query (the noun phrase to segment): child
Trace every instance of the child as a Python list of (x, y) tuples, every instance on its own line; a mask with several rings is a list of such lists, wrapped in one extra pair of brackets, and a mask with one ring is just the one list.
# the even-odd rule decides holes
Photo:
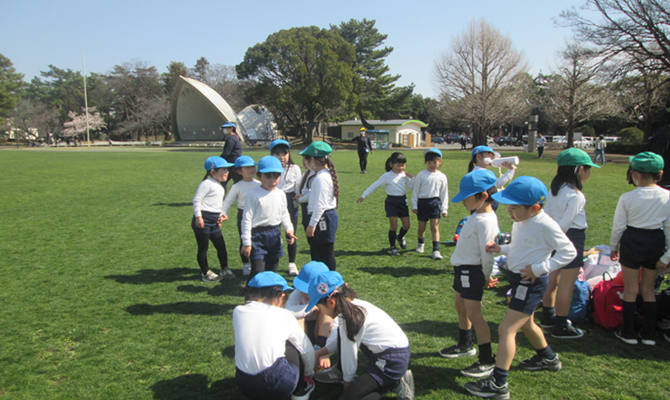
[(335, 167), (330, 158), (331, 148), (326, 142), (317, 141), (312, 143), (304, 150), (300, 154), (305, 156), (310, 169), (316, 173), (309, 196), (308, 205), (308, 213), (310, 217), (305, 236), (314, 238), (310, 243), (313, 261), (320, 261), (326, 264), (330, 270), (336, 270), (336, 262), (334, 254), (334, 245), (338, 223), (338, 214), (336, 210), (338, 204), (339, 188)]
[[(288, 210), (293, 226), (297, 226), (299, 213), (298, 202), (295, 197), (297, 188), (300, 182), (301, 176), (301, 168), (292, 161), (290, 153), (290, 144), (285, 140), (281, 139), (277, 139), (270, 144), (270, 149), (271, 155), (277, 158), (281, 161), (283, 171), (277, 188), (285, 192)], [(295, 263), (297, 251), (297, 242), (295, 241), (287, 246), (289, 255), (288, 271), (290, 276), (294, 276), (298, 275), (298, 270)]]
[[(222, 213), (222, 204), (225, 191), (221, 185), (228, 177), (228, 167), (234, 166), (221, 158), (214, 156), (207, 159), (204, 165), (207, 172), (197, 190), (193, 199), (193, 206), (194, 214), (191, 225), (198, 245), (197, 260), (201, 270), (201, 279), (205, 282), (218, 282), (224, 277), (228, 279), (234, 279), (234, 275), (227, 264), (227, 252), (224, 239), (220, 228), (221, 222), (227, 219)], [(210, 239), (216, 249), (221, 268), (221, 277), (209, 269), (208, 264), (207, 253)]]
[[(242, 179), (233, 185), (223, 203), (223, 208), (222, 213), (227, 217), (227, 211), (232, 206), (233, 202), (237, 202), (237, 223), (238, 233), (241, 238), (241, 224), (243, 216), (245, 197), (248, 192), (255, 188), (260, 186), (260, 182), (254, 179), (256, 172), (256, 164), (252, 158), (248, 156), (240, 156), (235, 162), (235, 167), (238, 174)], [(247, 256), (241, 255), (243, 266), (243, 276), (249, 275), (251, 271), (251, 264)], [(242, 247), (242, 242), (240, 239), (240, 251)]]
[[(309, 215), (308, 208), (309, 197), (311, 190), (311, 185), (316, 175), (314, 171), (309, 168), (308, 158), (311, 161), (311, 156), (303, 155), (302, 163), (306, 171), (302, 176), (296, 198), (300, 204), (301, 208), (301, 216), (302, 214), (301, 223), (305, 231), (306, 232), (311, 216)], [(310, 254), (312, 261), (317, 257), (316, 252), (316, 247), (313, 237), (307, 237), (308, 244), (310, 245)]]
[[(500, 154), (493, 151), (493, 149), (488, 146), (481, 145), (476, 147), (472, 150), (472, 158), (468, 165), (468, 172), (481, 169), (486, 169), (490, 167), (493, 159), (500, 157)], [(513, 179), (515, 173), (516, 167), (513, 163), (506, 162), (502, 166), (508, 170), (503, 175), (497, 178), (496, 185), (497, 189), (501, 189)], [(494, 201), (492, 205), (494, 212), (496, 212), (499, 206), (498, 202)]]
[[(409, 368), (410, 350), (408, 338), (394, 320), (379, 308), (365, 301), (355, 299), (356, 294), (343, 280), (341, 275), (333, 270), (321, 274), (311, 280), (309, 286), (310, 301), (307, 308), (317, 306), (320, 312), (339, 320), (338, 329), (338, 348), (343, 375), (344, 392), (339, 398), (348, 400), (369, 399), (379, 399), (391, 389), (402, 399), (414, 399), (414, 383), (412, 374)], [(364, 352), (369, 361), (365, 372), (354, 379), (358, 365), (358, 349)]]
[[(389, 255), (395, 256), (400, 254), (395, 244), (396, 240), (402, 249), (407, 249), (407, 243), (405, 239), (405, 235), (408, 231), (410, 227), (409, 211), (407, 205), (407, 188), (411, 188), (413, 175), (405, 172), (406, 158), (402, 153), (395, 152), (387, 159), (385, 167), (386, 171), (380, 178), (364, 191), (363, 195), (356, 201), (359, 205), (364, 199), (381, 186), (385, 186), (387, 197), (385, 201), (385, 205), (386, 215), (389, 219), (390, 227), (388, 237), (390, 245)], [(399, 233), (396, 237), (397, 223), (398, 217), (402, 221), (402, 227)]]
[(424, 151), (424, 158), (427, 169), (418, 173), (415, 179), (413, 191), (411, 199), (412, 205), (412, 212), (418, 216), (418, 243), (416, 252), (423, 253), (425, 244), (425, 228), (429, 220), (433, 243), (433, 249), (432, 258), (438, 260), (443, 258), (439, 250), (440, 237), (439, 228), (439, 221), (440, 215), (446, 218), (448, 214), (448, 184), (446, 175), (438, 170), (442, 161), (442, 154), (440, 150), (436, 148), (432, 148)]
[[(618, 247), (620, 246), (620, 261), (624, 283), (623, 312), (624, 326), (615, 331), (615, 335), (627, 344), (637, 344), (639, 338), (644, 345), (655, 346), (655, 329), (657, 308), (654, 290), (654, 283), (659, 269), (665, 269), (670, 261), (670, 193), (655, 184), (661, 179), (664, 162), (662, 156), (649, 152), (643, 152), (630, 158), (629, 182), (638, 188), (620, 196), (614, 216), (614, 220), (610, 240), (611, 260), (619, 259)], [(634, 326), (636, 311), (636, 299), (640, 290), (643, 298), (644, 327), (636, 336)], [(639, 282), (639, 271), (642, 267), (641, 280)], [(666, 341), (670, 338), (666, 333)]]
[(280, 224), (284, 226), (289, 244), (296, 240), (286, 204), (286, 197), (282, 191), (276, 189), (283, 169), (279, 160), (272, 156), (265, 156), (259, 161), (257, 175), (260, 179), (261, 185), (247, 193), (245, 200), (241, 237), (243, 244), (241, 254), (251, 259), (251, 271), (249, 279), (258, 273), (266, 270), (277, 271), (278, 259), (283, 256)]
[(585, 230), (588, 226), (584, 209), (586, 202), (585, 197), (581, 190), (583, 185), (589, 177), (591, 167), (601, 168), (592, 162), (588, 154), (582, 150), (575, 148), (571, 148), (562, 152), (557, 159), (558, 166), (557, 174), (553, 179), (545, 208), (545, 212), (557, 222), (561, 229), (572, 242), (577, 252), (577, 257), (567, 265), (559, 270), (553, 271), (549, 276), (548, 286), (543, 298), (543, 314), (540, 326), (544, 328), (552, 328), (552, 337), (563, 339), (575, 339), (583, 337), (584, 331), (574, 328), (567, 318), (572, 304), (574, 285), (584, 264), (583, 255), (585, 244)]
[(476, 355), (476, 351), (472, 344), (472, 327), (474, 326), (477, 336), (479, 351), (479, 359), (469, 367), (460, 371), (462, 375), (473, 377), (484, 377), (490, 375), (495, 366), (495, 359), (492, 354), (490, 329), (482, 314), (482, 304), (483, 292), (489, 282), (493, 266), (493, 254), (486, 252), (486, 245), (495, 239), (499, 232), (497, 217), (492, 208), (492, 195), (497, 193), (495, 174), (490, 171), (481, 169), (465, 174), (459, 185), (460, 192), (451, 200), (455, 203), (462, 202), (467, 211), (474, 211), (473, 215), (467, 220), (462, 229), (451, 260), (454, 270), (455, 307), (458, 313), (459, 335), (459, 343), (439, 351), (440, 357), (451, 358)]
[(250, 303), (236, 307), (233, 312), (233, 323), (235, 346), (236, 381), (243, 394), (251, 399), (272, 399), (287, 398), (307, 400), (315, 387), (312, 377), (314, 360), (314, 351), (310, 342), (291, 313), (281, 307), (285, 298), (284, 290), (290, 289), (284, 278), (273, 272), (266, 271), (255, 275), (243, 290), (244, 295), (251, 299)]
[[(493, 242), (487, 245), (486, 250), (507, 255), (507, 262), (509, 271), (508, 278), (512, 286), (512, 297), (506, 314), (499, 327), (499, 342), (496, 364), (491, 376), (477, 382), (470, 382), (465, 385), (466, 390), (476, 396), (490, 398), (509, 399), (510, 395), (507, 380), (516, 349), (516, 335), (519, 329), (523, 330), (537, 354), (520, 362), (522, 368), (532, 371), (546, 370), (557, 371), (561, 369), (562, 365), (558, 354), (554, 354), (548, 345), (541, 329), (534, 323), (533, 313), (539, 304), (546, 289), (548, 278), (546, 274), (567, 265), (577, 255), (574, 246), (561, 230), (558, 224), (542, 211), (542, 203), (546, 200), (547, 192), (545, 185), (535, 177), (523, 176), (515, 180), (503, 191), (497, 193), (492, 196), (495, 200), (507, 205), (507, 210), (513, 221), (512, 240), (511, 244), (501, 246)], [(550, 259), (551, 251), (557, 252)]]

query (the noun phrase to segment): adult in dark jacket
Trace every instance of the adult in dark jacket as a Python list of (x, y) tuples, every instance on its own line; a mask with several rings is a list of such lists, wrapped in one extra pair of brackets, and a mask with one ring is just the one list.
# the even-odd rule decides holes
[[(220, 127), (224, 130), (224, 135), (226, 137), (222, 153), (221, 153), (220, 157), (224, 159), (230, 163), (234, 163), (242, 154), (242, 146), (241, 141), (236, 131), (236, 124), (232, 122), (227, 122)], [(228, 179), (224, 182), (221, 182), (225, 190), (227, 188), (228, 181), (232, 180), (235, 183), (242, 179), (235, 168), (229, 169)]]
[(666, 189), (670, 190), (670, 126), (666, 125), (658, 130), (650, 140), (649, 144), (645, 148), (644, 150), (653, 152), (659, 155), (663, 158), (665, 166), (664, 167), (661, 181), (657, 182), (658, 185)]
[(361, 173), (366, 173), (368, 155), (373, 151), (371, 141), (369, 137), (366, 134), (367, 131), (365, 127), (362, 127), (359, 132), (359, 136), (360, 137), (356, 138), (358, 147), (359, 165), (360, 165)]

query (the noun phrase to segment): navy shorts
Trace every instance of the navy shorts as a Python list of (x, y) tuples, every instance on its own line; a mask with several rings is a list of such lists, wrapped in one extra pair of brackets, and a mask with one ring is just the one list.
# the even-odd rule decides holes
[(283, 357), (276, 359), (273, 365), (262, 371), (257, 374), (247, 374), (236, 367), (236, 374), (235, 378), (242, 393), (250, 399), (269, 400), (288, 398), (292, 395), (297, 385), (300, 374), (297, 366), (290, 363)]
[(635, 269), (644, 268), (654, 270), (656, 269), (656, 264), (663, 255), (665, 246), (665, 236), (663, 230), (659, 229), (653, 230), (635, 228), (628, 226), (623, 234), (620, 243), (620, 264), (628, 268)]
[(463, 265), (459, 266), (454, 266), (455, 273), (454, 278), (453, 289), (460, 294), (460, 297), (464, 299), (476, 301), (482, 301), (484, 289), (486, 285), (485, 279), (481, 265)]
[(386, 197), (385, 204), (386, 217), (396, 217), (403, 218), (409, 216), (409, 211), (407, 203), (407, 199), (405, 195), (401, 196), (390, 196), (390, 195)]
[(220, 228), (217, 223), (220, 213), (214, 213), (202, 211), (202, 217), (204, 221), (204, 228), (200, 228), (195, 225), (195, 215), (192, 219), (191, 227), (196, 234), (203, 235), (207, 235), (216, 233), (220, 231)]
[(372, 353), (369, 354), (369, 363), (365, 370), (382, 388), (395, 386), (405, 374), (409, 367), (410, 355), (410, 346), (403, 348), (390, 348), (381, 352), (376, 354)]
[(437, 198), (423, 199), (418, 199), (418, 210), (417, 215), (418, 221), (428, 221), (431, 219), (439, 219), (441, 216), (441, 202), (440, 198), (436, 197)]
[(300, 203), (302, 214), (301, 222), (303, 226), (304, 230), (306, 230), (309, 224), (309, 222), (311, 218), (311, 214), (310, 213), (309, 215), (307, 210), (308, 204), (306, 203)]
[(541, 302), (548, 285), (548, 275), (543, 275), (537, 278), (533, 284), (531, 284), (530, 280), (522, 280), (521, 275), (516, 273), (508, 272), (508, 279), (512, 286), (512, 297), (509, 305), (509, 309), (521, 312), (532, 316), (538, 306)]
[(573, 244), (577, 252), (577, 256), (570, 263), (561, 269), (573, 269), (580, 268), (584, 266), (584, 260), (585, 234), (585, 229), (569, 229), (566, 233), (566, 235), (570, 240)]
[(285, 193), (286, 195), (287, 207), (290, 218), (298, 218), (300, 209), (298, 201), (295, 198), (295, 192), (291, 192), (289, 193)]
[(252, 260), (269, 260), (278, 259), (284, 256), (282, 245), (281, 232), (281, 225), (275, 226), (267, 226), (252, 228), (251, 241), (252, 239), (252, 248), (250, 258)]
[(316, 242), (321, 244), (326, 243), (334, 243), (338, 226), (338, 214), (336, 210), (332, 209), (324, 212), (315, 229), (314, 238)]

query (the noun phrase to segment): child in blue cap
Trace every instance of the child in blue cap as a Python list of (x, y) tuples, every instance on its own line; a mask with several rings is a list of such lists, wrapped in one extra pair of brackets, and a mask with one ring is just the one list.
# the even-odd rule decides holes
[(429, 220), (433, 246), (432, 258), (438, 260), (442, 258), (439, 248), (440, 241), (439, 224), (439, 220), (441, 216), (446, 218), (448, 214), (448, 183), (446, 175), (439, 170), (442, 160), (442, 152), (436, 148), (432, 148), (424, 151), (424, 156), (425, 164), (427, 168), (416, 175), (414, 182), (414, 186), (411, 198), (412, 212), (417, 215), (418, 223), (418, 244), (415, 252), (423, 253), (425, 244), (425, 230)]
[[(468, 172), (475, 171), (473, 170), (487, 169), (491, 167), (494, 159), (500, 158), (500, 153), (495, 152), (490, 146), (480, 145), (472, 149), (472, 158), (468, 165)], [(513, 163), (509, 162), (502, 163), (502, 168), (508, 169), (503, 175), (500, 167), (499, 170), (500, 176), (496, 181), (496, 187), (499, 189), (503, 189), (513, 178), (515, 173), (516, 167)], [(497, 201), (493, 201), (492, 205), (494, 212), (498, 209), (499, 205)]]
[[(662, 176), (664, 161), (662, 157), (652, 152), (643, 152), (630, 158), (629, 183), (636, 185), (636, 189), (620, 196), (614, 216), (610, 241), (611, 259), (620, 261), (624, 283), (624, 293), (622, 309), (624, 326), (615, 331), (616, 337), (628, 344), (634, 345), (638, 343), (638, 336), (643, 345), (655, 346), (656, 333), (655, 329), (657, 310), (654, 285), (658, 270), (665, 269), (670, 261), (670, 196), (668, 191), (657, 185)], [(637, 307), (636, 300), (640, 291), (643, 299), (644, 328), (636, 335), (634, 328)], [(663, 336), (670, 342), (670, 337), (667, 333)], [(641, 281), (637, 279), (642, 268)]]
[(495, 359), (492, 354), (490, 329), (482, 314), (482, 303), (483, 293), (489, 282), (493, 267), (493, 254), (486, 251), (487, 244), (494, 241), (499, 232), (497, 217), (491, 205), (493, 201), (492, 195), (497, 193), (495, 173), (484, 169), (473, 171), (465, 175), (460, 182), (458, 194), (451, 201), (455, 203), (462, 202), (466, 210), (474, 212), (462, 228), (451, 262), (454, 267), (454, 279), (453, 288), (455, 292), (454, 304), (458, 314), (459, 336), (458, 344), (443, 349), (438, 353), (445, 358), (455, 358), (465, 356), (472, 356), (476, 354), (472, 339), (473, 326), (477, 335), (480, 359), (465, 369), (460, 373), (469, 377), (484, 377), (490, 375), (495, 366)]
[[(221, 222), (228, 219), (222, 211), (222, 204), (225, 191), (221, 184), (228, 178), (228, 167), (234, 166), (222, 158), (214, 156), (207, 159), (204, 165), (207, 173), (198, 187), (193, 200), (193, 208), (194, 214), (191, 225), (195, 235), (198, 247), (197, 256), (197, 261), (201, 270), (201, 279), (205, 282), (214, 282), (219, 281), (224, 277), (228, 279), (233, 279), (234, 275), (228, 266), (227, 252), (223, 235), (220, 229)], [(216, 248), (221, 268), (221, 277), (210, 270), (208, 264), (207, 253), (210, 240)]]
[[(310, 300), (307, 309), (317, 306), (320, 312), (338, 320), (338, 347), (344, 390), (339, 399), (353, 400), (379, 398), (392, 389), (402, 400), (412, 400), (414, 396), (414, 381), (409, 365), (410, 353), (409, 340), (397, 323), (385, 312), (368, 302), (357, 299), (357, 295), (343, 280), (342, 276), (337, 271), (327, 271), (312, 279), (309, 284), (309, 294)], [(355, 377), (358, 365), (358, 349), (364, 352), (369, 361), (365, 372)]]
[(260, 180), (261, 185), (247, 193), (245, 197), (241, 239), (243, 245), (240, 253), (251, 260), (251, 271), (249, 279), (258, 273), (265, 271), (277, 271), (278, 260), (284, 255), (282, 245), (280, 224), (284, 226), (289, 244), (297, 239), (286, 207), (286, 197), (282, 191), (276, 189), (283, 171), (281, 163), (275, 156), (264, 156), (259, 162), (257, 176)]
[[(223, 214), (227, 217), (227, 212), (234, 202), (236, 202), (237, 208), (237, 223), (238, 233), (241, 238), (241, 224), (243, 216), (245, 197), (248, 192), (260, 186), (260, 181), (254, 179), (257, 171), (255, 160), (248, 156), (240, 156), (235, 162), (235, 168), (238, 174), (242, 179), (233, 185), (230, 190), (223, 203)], [(241, 259), (243, 264), (243, 275), (246, 276), (250, 274), (251, 270), (251, 264), (248, 257), (241, 255)], [(240, 239), (240, 251), (243, 243)]]
[(516, 349), (516, 334), (520, 328), (527, 337), (537, 354), (520, 362), (522, 368), (532, 371), (548, 370), (557, 371), (561, 369), (562, 365), (558, 354), (553, 353), (547, 343), (542, 330), (533, 320), (533, 313), (541, 301), (547, 287), (548, 273), (563, 267), (572, 261), (577, 254), (575, 248), (557, 223), (542, 210), (542, 205), (548, 196), (546, 186), (536, 178), (525, 176), (515, 179), (505, 190), (492, 195), (494, 199), (507, 206), (507, 210), (514, 222), (512, 232), (512, 244), (501, 246), (495, 243), (488, 244), (485, 251), (507, 254), (508, 279), (512, 287), (512, 297), (506, 314), (499, 327), (499, 341), (497, 359), (491, 376), (480, 381), (466, 383), (465, 388), (472, 394), (479, 397), (503, 399), (510, 399), (510, 392), (507, 380)]
[(290, 397), (294, 400), (307, 400), (315, 387), (312, 377), (314, 362), (314, 349), (295, 318), (290, 312), (282, 308), (285, 298), (285, 291), (291, 289), (284, 278), (270, 270), (255, 275), (243, 290), (243, 294), (251, 300), (247, 304), (236, 307), (233, 312), (233, 323), (235, 346), (236, 381), (243, 394), (250, 399), (278, 399)]

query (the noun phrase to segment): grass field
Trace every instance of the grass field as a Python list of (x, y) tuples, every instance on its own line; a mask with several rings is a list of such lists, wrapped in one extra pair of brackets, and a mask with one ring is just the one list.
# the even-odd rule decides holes
[[(243, 399), (234, 380), (234, 348), (231, 318), (233, 308), (244, 301), (238, 294), (242, 279), (213, 284), (201, 282), (195, 257), (196, 245), (190, 225), (192, 197), (204, 173), (203, 161), (216, 152), (113, 150), (70, 151), (62, 150), (0, 150), (0, 327), (0, 399)], [(336, 250), (339, 271), (362, 298), (384, 309), (399, 323), (410, 338), (418, 399), (472, 399), (462, 387), (469, 379), (459, 376), (459, 370), (471, 364), (475, 358), (445, 360), (436, 355), (438, 350), (455, 342), (458, 320), (453, 306), (452, 269), (448, 261), (454, 248), (442, 247), (445, 260), (438, 262), (412, 251), (416, 243), (416, 219), (408, 236), (410, 247), (399, 258), (386, 256), (388, 223), (383, 210), (384, 191), (380, 189), (358, 206), (354, 200), (380, 175), (389, 152), (372, 153), (367, 176), (359, 174), (356, 152), (344, 151), (334, 153), (341, 189)], [(530, 373), (515, 367), (519, 360), (535, 354), (521, 333), (509, 383), (516, 399), (670, 399), (670, 381), (667, 373), (670, 344), (661, 340), (656, 348), (625, 345), (604, 329), (586, 323), (577, 325), (590, 331), (584, 339), (573, 341), (547, 339), (554, 350), (561, 355), (564, 368), (559, 372)], [(608, 243), (614, 208), (620, 194), (633, 188), (625, 183), (625, 165), (610, 165), (594, 170), (585, 186), (588, 220), (587, 247)], [(509, 287), (504, 280), (498, 288), (485, 292), (484, 313), (492, 329), (495, 353), (498, 325), (505, 312), (505, 293)], [(518, 154), (522, 160), (517, 175), (534, 175), (549, 185), (556, 168), (554, 160), (536, 160), (533, 155)], [(450, 198), (458, 192), (458, 182), (465, 172), (469, 153), (447, 152), (441, 170), (449, 176)], [(234, 222), (223, 226), (232, 270), (241, 277), (241, 263), (236, 252), (239, 242)], [(467, 214), (461, 204), (450, 204), (449, 217), (441, 221), (442, 240), (451, 239), (458, 221)], [(341, 389), (335, 385), (318, 384), (312, 399), (337, 399)], [(407, 151), (409, 173), (423, 170), (421, 151)], [(299, 230), (299, 266), (310, 260), (303, 231)], [(503, 208), (498, 213), (501, 229), (511, 232), (511, 220)], [(280, 272), (286, 275), (286, 259), (281, 260)], [(210, 250), (210, 263), (215, 266), (215, 251)], [(246, 153), (258, 160), (264, 153)]]

